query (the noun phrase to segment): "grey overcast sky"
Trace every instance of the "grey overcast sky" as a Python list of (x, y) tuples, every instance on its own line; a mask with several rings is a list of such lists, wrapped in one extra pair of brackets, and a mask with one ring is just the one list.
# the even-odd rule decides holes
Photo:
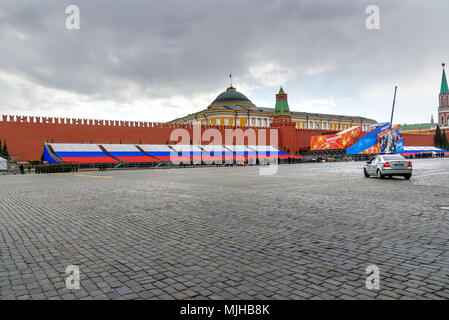
[[(0, 0), (0, 113), (9, 114), (154, 121), (166, 121), (203, 109), (229, 85), (229, 72), (233, 74), (234, 86), (260, 107), (274, 107), (275, 95), (281, 84), (289, 95), (289, 105), (292, 110), (365, 116), (380, 121), (388, 121), (395, 84), (399, 86), (396, 122), (405, 123), (428, 122), (432, 113), (436, 116), (443, 61), (449, 61), (448, 17), (449, 1), (445, 0), (294, 0), (290, 1), (216, 0), (153, 1), (127, 0)], [(373, 4), (380, 8), (380, 30), (369, 30), (365, 27), (366, 7)], [(66, 29), (66, 6), (76, 4), (80, 10), (80, 30)]]

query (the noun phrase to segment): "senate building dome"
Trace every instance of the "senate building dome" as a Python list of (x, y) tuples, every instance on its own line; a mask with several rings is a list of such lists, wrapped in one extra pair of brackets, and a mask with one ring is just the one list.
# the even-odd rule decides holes
[(226, 91), (218, 95), (215, 99), (208, 107), (208, 109), (210, 109), (216, 107), (231, 106), (240, 105), (248, 107), (255, 107), (255, 106), (248, 97), (243, 94), (235, 89), (233, 86), (229, 86)]

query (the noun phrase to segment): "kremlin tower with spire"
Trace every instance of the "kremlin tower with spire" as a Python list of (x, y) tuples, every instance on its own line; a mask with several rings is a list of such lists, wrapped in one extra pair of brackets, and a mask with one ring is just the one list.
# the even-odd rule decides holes
[(445, 62), (441, 65), (443, 66), (443, 70), (441, 86), (439, 97), (438, 118), (438, 123), (440, 127), (448, 127), (449, 125), (449, 91), (445, 70)]
[(282, 146), (285, 151), (293, 152), (297, 152), (296, 129), (296, 123), (292, 120), (292, 116), (288, 104), (287, 95), (281, 86), (280, 90), (276, 96), (276, 101), (272, 124), (271, 122), (270, 127), (278, 129), (278, 136), (279, 146)]
[(438, 125), (442, 129), (449, 129), (449, 89), (446, 76), (445, 69), (446, 64), (442, 63), (443, 68), (441, 82), (439, 97), (438, 116), (434, 122), (433, 113), (431, 116), (430, 123), (426, 123), (410, 124), (402, 125), (401, 130), (402, 133), (414, 134), (425, 135), (435, 135), (436, 125)]

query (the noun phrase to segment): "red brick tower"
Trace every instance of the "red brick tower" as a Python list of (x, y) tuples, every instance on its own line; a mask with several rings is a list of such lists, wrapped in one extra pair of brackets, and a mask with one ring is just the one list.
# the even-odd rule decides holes
[(288, 104), (287, 95), (281, 86), (278, 94), (276, 94), (276, 101), (275, 110), (271, 127), (278, 129), (278, 137), (279, 135), (278, 147), (284, 150), (288, 150), (292, 153), (297, 152), (296, 135), (296, 123), (291, 120), (292, 118), (289, 108)]

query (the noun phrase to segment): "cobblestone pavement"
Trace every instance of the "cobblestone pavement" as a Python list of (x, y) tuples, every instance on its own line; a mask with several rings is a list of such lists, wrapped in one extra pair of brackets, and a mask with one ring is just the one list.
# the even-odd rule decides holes
[[(414, 160), (414, 175), (411, 180), (363, 178), (361, 162), (316, 164), (282, 165), (275, 176), (260, 176), (257, 167), (207, 168), (156, 170), (130, 170), (68, 174), (0, 176), (0, 299), (445, 299), (449, 298), (449, 211), (440, 207), (449, 206), (449, 159)], [(365, 268), (372, 263), (380, 267), (380, 290), (368, 290), (365, 286)], [(66, 268), (69, 264), (80, 267), (81, 288), (76, 290), (65, 289)]]

